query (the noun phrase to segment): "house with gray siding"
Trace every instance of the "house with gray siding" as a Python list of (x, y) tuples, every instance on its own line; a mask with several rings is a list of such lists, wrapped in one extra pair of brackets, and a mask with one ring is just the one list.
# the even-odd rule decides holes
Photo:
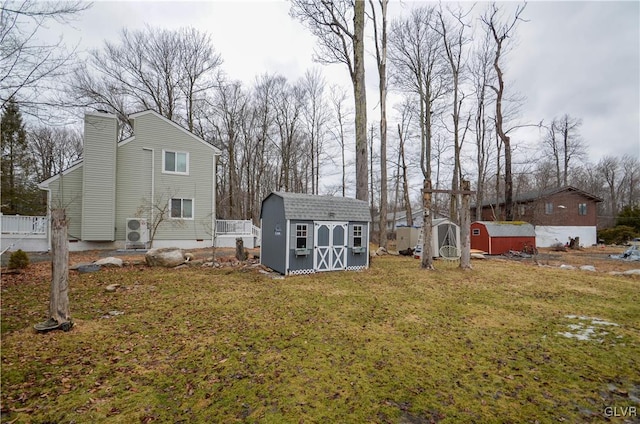
[(367, 269), (369, 265), (369, 235), (370, 213), (367, 202), (350, 198), (282, 192), (273, 192), (263, 200), (261, 211), (262, 242), (260, 256), (262, 264), (282, 274), (288, 275), (305, 274), (326, 271)]
[(47, 191), (49, 208), (65, 207), (67, 213), (70, 250), (81, 250), (101, 248), (152, 247), (176, 247), (189, 248), (210, 247), (214, 241), (216, 190), (216, 164), (220, 150), (173, 122), (153, 111), (145, 111), (128, 116), (133, 128), (133, 135), (119, 142), (118, 120), (115, 115), (101, 112), (86, 113), (84, 120), (84, 153), (82, 159), (63, 172), (41, 183), (38, 187)]

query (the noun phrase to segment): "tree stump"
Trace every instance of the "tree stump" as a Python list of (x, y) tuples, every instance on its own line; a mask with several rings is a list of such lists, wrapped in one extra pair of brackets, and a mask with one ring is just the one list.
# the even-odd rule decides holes
[(243, 239), (241, 238), (237, 238), (236, 241), (236, 251), (235, 256), (238, 261), (243, 261), (247, 260), (248, 256), (248, 252), (247, 251), (244, 247)]
[(64, 209), (54, 209), (51, 213), (51, 220), (52, 242), (51, 246), (52, 260), (52, 278), (50, 292), (49, 315), (48, 321), (42, 323), (36, 324), (35, 328), (39, 331), (47, 331), (58, 328), (67, 331), (71, 328), (73, 324), (70, 317), (68, 292), (69, 286), (69, 256), (66, 213)]
[[(462, 198), (461, 213), (461, 225), (460, 229), (461, 245), (461, 251), (460, 268), (467, 270), (472, 268), (471, 264), (470, 245), (470, 194), (463, 194)], [(462, 180), (461, 185), (463, 191), (470, 191), (470, 182), (467, 180)]]
[(51, 212), (52, 224), (52, 277), (49, 312), (51, 318), (55, 320), (59, 323), (67, 322), (71, 320), (69, 309), (68, 289), (69, 279), (69, 256), (66, 213), (64, 209), (56, 209)]

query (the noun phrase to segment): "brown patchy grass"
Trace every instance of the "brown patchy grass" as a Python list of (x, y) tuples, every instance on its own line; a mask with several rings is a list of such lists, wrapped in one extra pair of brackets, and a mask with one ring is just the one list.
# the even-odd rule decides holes
[[(436, 272), (421, 272), (415, 259), (395, 257), (375, 258), (371, 269), (363, 272), (327, 273), (276, 280), (250, 269), (201, 269), (162, 270), (130, 265), (89, 274), (72, 274), (70, 297), (75, 326), (71, 332), (34, 333), (33, 324), (44, 320), (48, 303), (48, 263), (33, 264), (27, 274), (2, 276), (2, 423), (138, 422), (373, 422), (382, 423), (475, 422), (602, 422), (606, 406), (640, 407), (640, 278), (534, 266), (531, 262), (492, 260), (474, 262), (474, 270), (465, 272), (440, 262)], [(558, 335), (579, 321), (566, 315), (597, 317), (619, 325), (606, 327), (595, 340), (582, 341)], [(114, 282), (123, 286), (113, 294), (103, 289)], [(125, 314), (103, 319), (113, 309)]]

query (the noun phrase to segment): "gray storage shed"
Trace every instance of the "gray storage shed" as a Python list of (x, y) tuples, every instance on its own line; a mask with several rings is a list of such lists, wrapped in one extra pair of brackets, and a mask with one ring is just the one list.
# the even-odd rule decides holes
[(282, 274), (288, 275), (307, 274), (324, 271), (367, 269), (369, 264), (369, 234), (370, 212), (367, 202), (350, 198), (282, 192), (273, 192), (262, 201), (261, 216), (262, 239), (260, 256), (262, 264)]

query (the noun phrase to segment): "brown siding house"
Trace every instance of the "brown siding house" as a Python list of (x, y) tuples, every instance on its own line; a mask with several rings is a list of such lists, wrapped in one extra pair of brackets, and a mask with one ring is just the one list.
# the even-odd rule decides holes
[[(571, 186), (563, 187), (533, 191), (514, 196), (514, 220), (528, 222), (536, 227), (536, 240), (539, 247), (549, 246), (555, 242), (567, 242), (568, 238), (580, 236), (581, 244), (590, 245), (596, 243), (597, 203), (602, 202), (601, 198)], [(505, 213), (504, 200), (488, 202), (482, 205), (482, 221), (499, 221), (504, 220)], [(476, 206), (472, 206), (471, 213), (475, 217)]]
[[(596, 226), (597, 220), (597, 203), (602, 202), (601, 198), (571, 186), (524, 193), (514, 197), (514, 220), (525, 221), (535, 225), (566, 226)], [(482, 221), (497, 221), (504, 220), (505, 213), (504, 208), (504, 201), (485, 203), (482, 207)], [(471, 207), (471, 215), (475, 216), (476, 207)]]

